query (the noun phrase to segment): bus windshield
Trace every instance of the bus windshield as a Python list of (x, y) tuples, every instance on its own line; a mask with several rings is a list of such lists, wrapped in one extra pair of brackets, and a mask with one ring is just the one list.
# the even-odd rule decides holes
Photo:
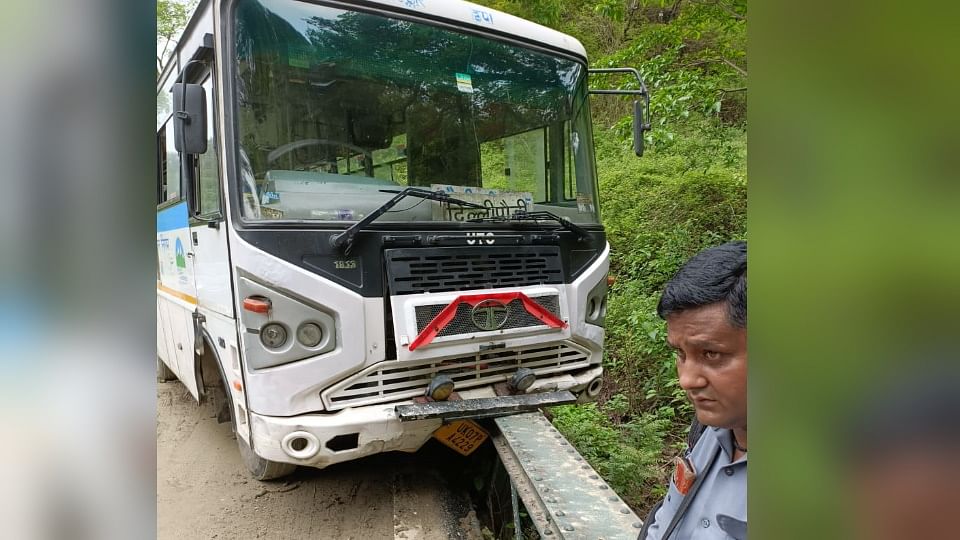
[(598, 224), (597, 185), (584, 65), (573, 60), (504, 42), (427, 24), (290, 0), (247, 0), (238, 3), (235, 14), (236, 88), (241, 207), (244, 220), (359, 221), (407, 185), (445, 191), (458, 198), (484, 205), (487, 209), (461, 208), (420, 199), (405, 201), (381, 218), (380, 222), (456, 222), (481, 217), (507, 217), (517, 210), (548, 211), (577, 223)]

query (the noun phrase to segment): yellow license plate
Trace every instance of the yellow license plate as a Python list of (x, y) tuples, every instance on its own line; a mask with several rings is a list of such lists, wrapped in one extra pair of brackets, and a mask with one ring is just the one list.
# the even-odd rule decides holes
[(465, 456), (469, 455), (485, 441), (488, 437), (487, 432), (476, 423), (469, 420), (456, 420), (442, 426), (433, 433), (433, 437), (452, 449)]

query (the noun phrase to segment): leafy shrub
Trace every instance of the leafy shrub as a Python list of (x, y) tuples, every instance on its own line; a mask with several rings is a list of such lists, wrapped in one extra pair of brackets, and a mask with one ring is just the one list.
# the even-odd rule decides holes
[(643, 500), (654, 493), (658, 498), (665, 493), (665, 486), (662, 481), (664, 469), (660, 462), (660, 451), (669, 422), (654, 415), (645, 415), (623, 424), (614, 424), (595, 403), (581, 406), (561, 406), (553, 409), (554, 422), (557, 427), (603, 477), (619, 495), (629, 502)]

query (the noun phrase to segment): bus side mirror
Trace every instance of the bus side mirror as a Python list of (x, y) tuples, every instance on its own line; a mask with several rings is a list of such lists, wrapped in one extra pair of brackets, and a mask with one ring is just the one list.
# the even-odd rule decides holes
[(205, 153), (207, 149), (206, 103), (205, 90), (200, 84), (175, 83), (173, 87), (173, 102), (175, 123), (174, 136), (175, 149), (180, 153), (196, 155)]
[(633, 103), (634, 107), (633, 124), (633, 144), (635, 153), (637, 157), (643, 156), (644, 150), (644, 131), (648, 130), (650, 127), (644, 124), (643, 110), (643, 106), (640, 100), (635, 100)]
[[(622, 73), (631, 74), (636, 78), (638, 89), (595, 89), (589, 90), (589, 94), (627, 95), (638, 96), (643, 99), (634, 99), (633, 130), (633, 144), (635, 153), (638, 158), (644, 155), (644, 132), (650, 131), (652, 127), (648, 120), (650, 116), (649, 108), (650, 94), (639, 71), (634, 68), (597, 68), (588, 70), (588, 74), (601, 74)], [(644, 118), (646, 112), (647, 118)]]

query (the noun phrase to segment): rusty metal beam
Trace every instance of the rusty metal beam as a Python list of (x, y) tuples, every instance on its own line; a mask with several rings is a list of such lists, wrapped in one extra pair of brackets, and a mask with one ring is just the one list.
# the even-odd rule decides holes
[(409, 421), (440, 418), (445, 420), (485, 418), (497, 417), (538, 410), (544, 407), (575, 403), (577, 399), (575, 395), (568, 391), (552, 392), (460, 400), (456, 401), (440, 401), (399, 405), (394, 408), (400, 421)]

